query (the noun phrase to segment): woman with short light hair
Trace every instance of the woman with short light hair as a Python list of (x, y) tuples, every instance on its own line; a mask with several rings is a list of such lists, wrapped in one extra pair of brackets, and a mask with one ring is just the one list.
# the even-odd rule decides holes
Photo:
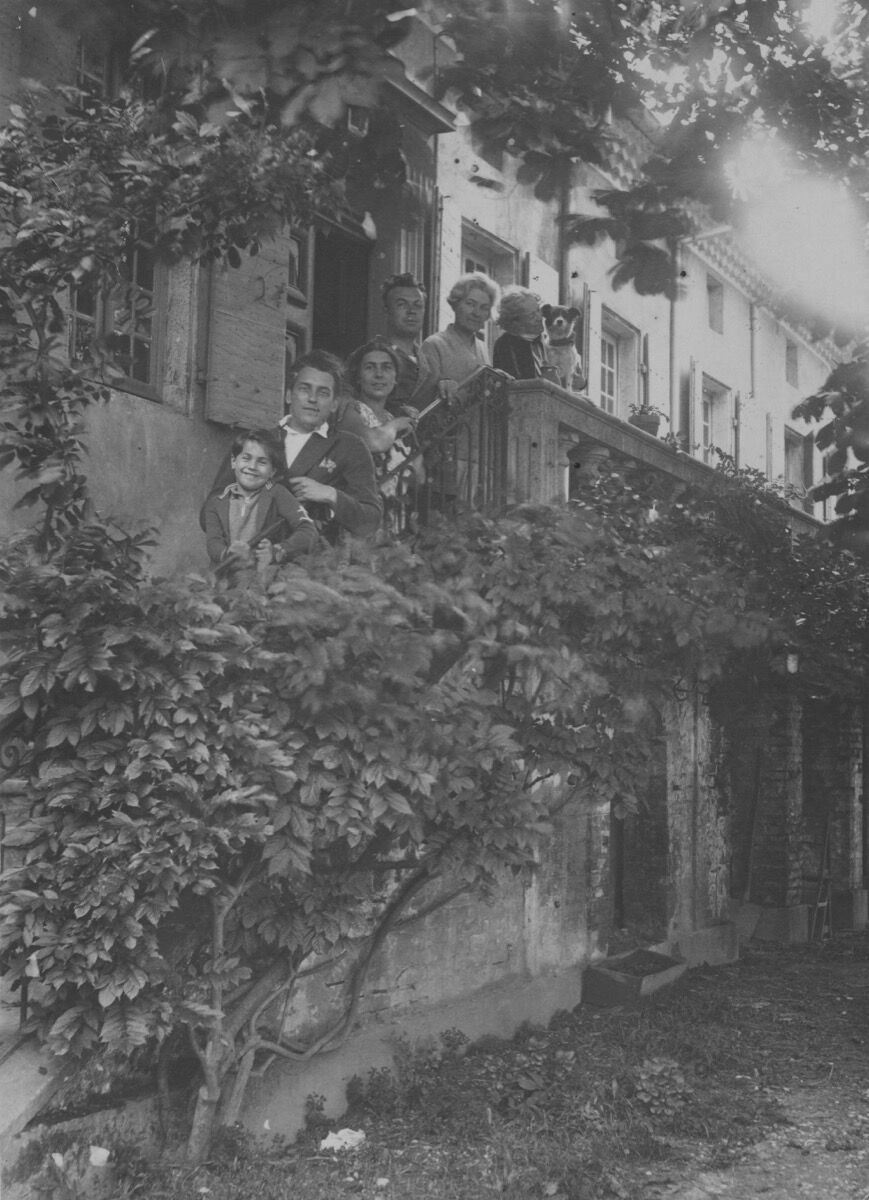
[(447, 398), (453, 395), (460, 384), (481, 367), (490, 365), (489, 355), (482, 334), (501, 293), (496, 282), (484, 273), (475, 272), (461, 276), (450, 289), (447, 300), (455, 315), (453, 323), (424, 340), (420, 348), (421, 377), (424, 381), (410, 401), (419, 407), (424, 407), (435, 393)]
[(471, 290), (475, 288), (482, 289), (489, 297), (490, 305), (493, 309), (499, 301), (500, 289), (497, 283), (487, 275), (481, 272), (473, 272), (462, 276), (454, 283), (447, 297), (447, 302), (454, 311), (460, 301), (464, 299)]

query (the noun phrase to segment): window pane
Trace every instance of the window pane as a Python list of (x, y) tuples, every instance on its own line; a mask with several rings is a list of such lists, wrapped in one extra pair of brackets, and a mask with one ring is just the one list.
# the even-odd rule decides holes
[(71, 290), (71, 309), (77, 314), (84, 316), (94, 317), (96, 313), (97, 301), (96, 289), (92, 283), (80, 283)]
[(612, 414), (616, 412), (618, 347), (616, 340), (607, 335), (602, 335), (601, 340), (601, 407), (606, 411)]
[(785, 363), (786, 373), (786, 382), (793, 386), (798, 386), (799, 382), (798, 355), (798, 346), (793, 342), (787, 339), (786, 344), (786, 359)]
[(709, 463), (713, 442), (713, 412), (714, 396), (710, 390), (704, 388), (702, 396), (702, 428), (701, 441), (704, 461)]
[(135, 337), (132, 343), (132, 361), (130, 372), (132, 378), (144, 383), (150, 382), (151, 374), (150, 362), (151, 358), (149, 341)]
[(134, 282), (141, 288), (149, 292), (153, 292), (154, 282), (154, 257), (152, 249), (139, 243), (136, 247), (135, 256), (135, 267), (133, 275)]
[(724, 291), (723, 284), (712, 276), (707, 276), (707, 291), (708, 323), (711, 330), (723, 334), (724, 298)]
[(91, 357), (92, 344), (95, 333), (95, 326), (93, 321), (73, 313), (70, 322), (70, 342), (69, 351), (71, 359), (79, 361), (88, 361)]
[(155, 299), (155, 257), (152, 247), (135, 234), (134, 227), (129, 225), (126, 245), (118, 267), (123, 281), (114, 294), (112, 305), (106, 314), (107, 334), (117, 335), (111, 342), (116, 348), (119, 366), (133, 379), (142, 383), (153, 383), (153, 350)]

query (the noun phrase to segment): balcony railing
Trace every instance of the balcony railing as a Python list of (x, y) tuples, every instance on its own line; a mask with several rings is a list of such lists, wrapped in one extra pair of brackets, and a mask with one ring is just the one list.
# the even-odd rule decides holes
[[(666, 442), (600, 409), (585, 396), (573, 393), (546, 380), (512, 381), (490, 368), (482, 368), (466, 381), (451, 402), (440, 404), (420, 420), (417, 449), (425, 463), (425, 483), (414, 483), (400, 468), (395, 472), (400, 499), (395, 502), (395, 524), (401, 529), (436, 512), (449, 516), (472, 509), (496, 512), (520, 503), (560, 503), (574, 495), (585, 477), (595, 473), (603, 463), (638, 465), (689, 485), (712, 480), (715, 469)], [(794, 507), (789, 521), (794, 529), (818, 529), (819, 522)]]

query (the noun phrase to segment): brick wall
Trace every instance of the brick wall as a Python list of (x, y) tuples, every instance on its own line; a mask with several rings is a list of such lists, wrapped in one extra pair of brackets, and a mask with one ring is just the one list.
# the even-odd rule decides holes
[(750, 892), (750, 900), (768, 907), (784, 907), (800, 903), (802, 899), (801, 825), (803, 794), (801, 730), (801, 705), (796, 696), (785, 694), (770, 697), (767, 730), (760, 770), (760, 784), (754, 830), (753, 873)]
[(862, 713), (860, 706), (850, 701), (818, 700), (807, 705), (803, 714), (802, 731), (804, 751), (804, 803), (802, 837), (802, 864), (805, 875), (813, 879), (819, 872), (828, 822), (830, 838), (830, 871), (834, 889), (843, 891), (862, 886), (863, 866), (862, 821)]

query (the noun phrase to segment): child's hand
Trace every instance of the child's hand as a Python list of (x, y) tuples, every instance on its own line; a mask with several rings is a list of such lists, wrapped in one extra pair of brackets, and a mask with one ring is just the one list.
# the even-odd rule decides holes
[(234, 541), (230, 543), (224, 557), (224, 561), (231, 561), (235, 564), (240, 565), (250, 564), (252, 557), (252, 552), (248, 543), (243, 541)]
[(257, 568), (261, 569), (272, 564), (275, 560), (273, 544), (266, 540), (257, 545), (253, 553), (256, 561)]

